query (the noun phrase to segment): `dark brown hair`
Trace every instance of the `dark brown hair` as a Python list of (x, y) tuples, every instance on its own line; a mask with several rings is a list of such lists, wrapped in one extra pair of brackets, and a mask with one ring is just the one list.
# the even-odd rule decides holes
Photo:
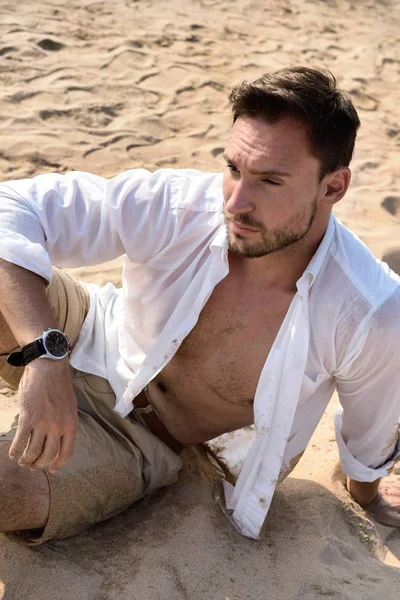
[(305, 124), (309, 133), (310, 147), (312, 154), (321, 162), (320, 175), (321, 179), (327, 174), (343, 166), (348, 166), (352, 158), (356, 136), (360, 123), (356, 110), (349, 97), (339, 89), (335, 78), (331, 73), (305, 67), (284, 68), (272, 74), (265, 74), (252, 83), (245, 81), (234, 88), (229, 97), (231, 103), (234, 120), (242, 116), (260, 118), (268, 122), (275, 122), (286, 116), (294, 117)]

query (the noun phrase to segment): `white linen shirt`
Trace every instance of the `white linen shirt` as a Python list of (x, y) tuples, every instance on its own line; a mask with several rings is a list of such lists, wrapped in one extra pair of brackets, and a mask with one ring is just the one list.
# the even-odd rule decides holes
[[(51, 280), (52, 266), (75, 267), (99, 264), (125, 254), (121, 290), (108, 283), (104, 288), (89, 284), (90, 309), (70, 359), (72, 366), (108, 379), (116, 393), (116, 411), (124, 417), (131, 411), (134, 398), (168, 363), (195, 324), (214, 288), (229, 272), (226, 229), (223, 216), (222, 175), (195, 171), (162, 169), (153, 173), (137, 168), (108, 180), (88, 173), (48, 174), (29, 179), (0, 184), (0, 257)], [(264, 366), (259, 380), (254, 401), (254, 425), (247, 433), (250, 446), (235, 487), (225, 482), (225, 512), (243, 536), (258, 537), (279, 477), (304, 450), (336, 386), (342, 406), (334, 421), (342, 468), (351, 479), (370, 482), (388, 474), (399, 451), (398, 422), (400, 411), (400, 278), (371, 254), (367, 247), (332, 215), (323, 241), (297, 284), (297, 291)]]

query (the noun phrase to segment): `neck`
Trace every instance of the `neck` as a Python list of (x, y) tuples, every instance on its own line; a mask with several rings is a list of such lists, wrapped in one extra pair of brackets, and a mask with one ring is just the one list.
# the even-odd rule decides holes
[(274, 287), (287, 291), (295, 292), (297, 282), (303, 274), (312, 258), (316, 252), (326, 232), (328, 220), (323, 224), (315, 224), (303, 239), (288, 247), (259, 258), (241, 258), (229, 252), (229, 260), (230, 270), (234, 270), (239, 276), (243, 283), (268, 289)]

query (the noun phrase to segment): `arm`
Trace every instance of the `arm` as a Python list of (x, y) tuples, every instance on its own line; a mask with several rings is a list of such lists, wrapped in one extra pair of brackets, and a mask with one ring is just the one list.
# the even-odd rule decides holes
[[(46, 282), (38, 275), (0, 258), (0, 311), (13, 335), (10, 341), (0, 338), (0, 353), (5, 353), (13, 348), (10, 344), (14, 338), (20, 346), (26, 345), (41, 334), (48, 327), (58, 327), (46, 296)], [(30, 295), (25, 294), (27, 289)]]
[(377, 497), (378, 490), (381, 479), (377, 479), (376, 481), (372, 482), (359, 482), (347, 477), (347, 488), (351, 495), (358, 504), (363, 508), (368, 508)]
[[(78, 422), (75, 397), (73, 393), (67, 358), (59, 361), (37, 360), (30, 363), (25, 367), (18, 394), (20, 411), (17, 432), (9, 451), (10, 458), (18, 458), (20, 466), (29, 466), (32, 470), (50, 466), (50, 472), (56, 472), (72, 455)], [(15, 339), (20, 346), (29, 343), (49, 327), (57, 328), (57, 323), (47, 300), (44, 280), (35, 274), (11, 263), (0, 259), (0, 310), (9, 329), (1, 328), (0, 350), (3, 354), (15, 348)]]
[[(131, 260), (139, 262), (145, 260), (167, 243), (174, 231), (169, 208), (168, 170), (152, 174), (143, 170), (135, 170), (121, 175), (109, 181), (84, 173), (71, 173), (65, 176), (47, 175), (0, 185), (0, 311), (10, 331), (0, 339), (0, 353), (6, 353), (15, 347), (7, 345), (5, 337), (16, 340), (21, 345), (29, 343), (49, 327), (57, 326), (45, 294), (45, 283), (51, 279), (52, 265), (73, 266), (102, 263), (126, 252)], [(19, 463), (35, 468), (49, 467), (55, 471), (71, 456), (77, 425), (76, 403), (72, 390), (67, 359), (62, 361), (36, 360), (26, 366), (19, 390), (20, 418), (16, 436), (10, 450), (10, 455), (19, 457)]]
[[(386, 478), (389, 474), (399, 453), (398, 423), (400, 414), (400, 354), (398, 346), (400, 337), (400, 292), (398, 289), (373, 315), (360, 352), (336, 377), (337, 387), (343, 410), (338, 412), (335, 418), (336, 432), (342, 466), (347, 476), (347, 486), (354, 499), (364, 508), (380, 504), (379, 515), (375, 512), (375, 516), (382, 522), (387, 519), (387, 512), (392, 513), (390, 518), (393, 523), (393, 504), (389, 498), (392, 494), (387, 488)], [(400, 511), (398, 511), (395, 524), (400, 525)], [(394, 482), (395, 487), (400, 488), (400, 482)]]
[(166, 244), (173, 235), (173, 223), (170, 210), (169, 171), (164, 169), (152, 174), (142, 168), (126, 172), (110, 180), (86, 173), (73, 172), (65, 175), (48, 174), (29, 179), (0, 184), (0, 257), (35, 273), (50, 281), (52, 264), (61, 267), (73, 267), (99, 264), (113, 259), (126, 253), (131, 261), (138, 262), (146, 260)]

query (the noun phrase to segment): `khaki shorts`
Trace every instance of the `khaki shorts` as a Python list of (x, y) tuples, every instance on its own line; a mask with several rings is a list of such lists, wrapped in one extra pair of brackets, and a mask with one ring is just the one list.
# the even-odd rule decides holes
[[(135, 501), (157, 489), (175, 482), (182, 464), (182, 459), (149, 430), (139, 416), (132, 413), (124, 420), (114, 410), (115, 396), (108, 381), (99, 377), (70, 368), (78, 407), (79, 422), (73, 458), (55, 474), (51, 475), (45, 470), (50, 488), (50, 514), (45, 528), (39, 535), (20, 531), (19, 535), (31, 545), (37, 545), (51, 539), (62, 539), (73, 535), (93, 524), (116, 515), (128, 507)], [(88, 311), (89, 297), (86, 288), (64, 272), (54, 269), (52, 281), (48, 289), (48, 297), (60, 328), (68, 335), (72, 347), (77, 341), (81, 327)], [(17, 390), (24, 369), (9, 366), (3, 355), (0, 359), (0, 377)], [(10, 442), (16, 433), (17, 418), (10, 429), (0, 435), (0, 442)]]

